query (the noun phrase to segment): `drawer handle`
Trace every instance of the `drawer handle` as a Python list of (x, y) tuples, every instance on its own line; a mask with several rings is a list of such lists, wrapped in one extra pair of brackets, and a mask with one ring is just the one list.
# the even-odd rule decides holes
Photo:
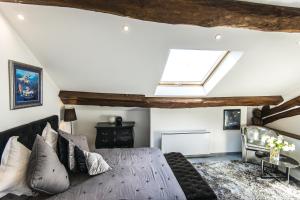
[(109, 135), (108, 134), (107, 132), (102, 132), (101, 134), (105, 136)]
[(107, 139), (102, 139), (101, 141), (105, 143), (109, 142), (108, 141)]

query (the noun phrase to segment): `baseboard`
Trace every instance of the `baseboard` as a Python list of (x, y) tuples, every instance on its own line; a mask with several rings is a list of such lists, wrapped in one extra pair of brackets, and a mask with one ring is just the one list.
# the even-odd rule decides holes
[(216, 157), (220, 156), (233, 155), (241, 154), (241, 152), (227, 152), (223, 153), (216, 153), (206, 154), (190, 155), (185, 155), (186, 158), (199, 158), (199, 157), (203, 158)]

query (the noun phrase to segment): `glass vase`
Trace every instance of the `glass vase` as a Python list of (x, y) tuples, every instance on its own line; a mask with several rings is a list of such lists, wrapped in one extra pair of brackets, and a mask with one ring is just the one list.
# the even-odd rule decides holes
[(271, 148), (270, 151), (270, 160), (273, 161), (279, 161), (280, 155), (280, 149), (276, 148)]

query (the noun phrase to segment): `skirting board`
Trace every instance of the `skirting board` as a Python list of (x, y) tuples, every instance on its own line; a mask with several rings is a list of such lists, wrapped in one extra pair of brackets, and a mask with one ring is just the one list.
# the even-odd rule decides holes
[(198, 157), (202, 158), (217, 157), (225, 156), (228, 155), (232, 155), (241, 154), (241, 152), (227, 152), (225, 153), (215, 153), (207, 154), (191, 155), (185, 155), (186, 158), (200, 158)]

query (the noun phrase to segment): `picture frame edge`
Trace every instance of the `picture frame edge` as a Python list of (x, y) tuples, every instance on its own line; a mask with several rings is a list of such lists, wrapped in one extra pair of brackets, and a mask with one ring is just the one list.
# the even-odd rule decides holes
[[(10, 110), (14, 110), (28, 108), (34, 107), (43, 106), (43, 68), (20, 62), (9, 59), (8, 61), (8, 65), (9, 71), (8, 69), (9, 75), (9, 85), (10, 101), (9, 99), (10, 105)], [(24, 65), (25, 68), (31, 68), (36, 70), (40, 72), (40, 78), (39, 82), (40, 86), (40, 91), (39, 95), (40, 99), (38, 103), (29, 104), (25, 105), (21, 105), (17, 106), (15, 103), (15, 75), (14, 64), (17, 64)]]
[[(223, 112), (223, 130), (240, 130), (241, 126), (241, 109), (224, 109)], [(230, 128), (225, 126), (225, 112), (228, 111), (240, 111), (239, 126), (239, 128)]]
[(14, 75), (14, 70), (13, 65), (14, 61), (12, 60), (8, 60), (8, 65), (9, 71), (8, 69), (9, 75), (9, 88), (10, 104), (10, 110), (15, 110), (15, 100), (14, 102), (15, 97), (14, 96), (15, 92)]

